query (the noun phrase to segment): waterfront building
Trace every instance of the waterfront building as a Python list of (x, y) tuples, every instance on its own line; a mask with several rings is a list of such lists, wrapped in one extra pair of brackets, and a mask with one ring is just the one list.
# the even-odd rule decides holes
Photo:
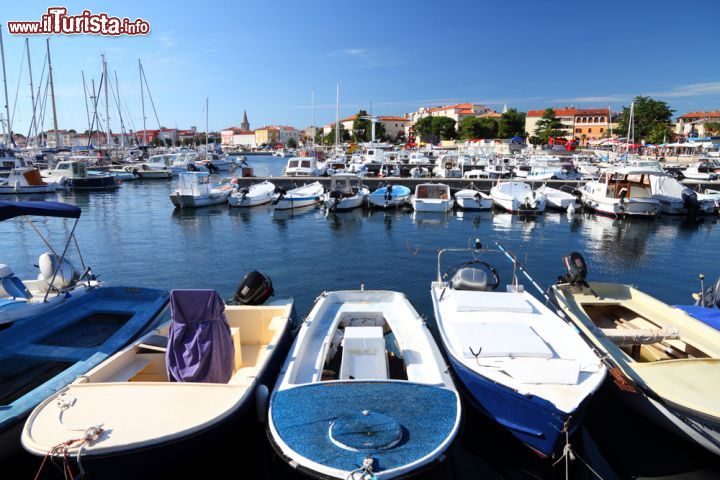
[(710, 123), (720, 123), (720, 111), (699, 111), (697, 112), (690, 112), (678, 117), (675, 127), (675, 134), (680, 137), (687, 138), (707, 137), (707, 133), (705, 128), (705, 124)]
[[(594, 108), (580, 109), (573, 107), (567, 107), (563, 108), (554, 108), (555, 115), (560, 121), (565, 132), (564, 138), (568, 140), (574, 139), (579, 141), (581, 145), (585, 145), (589, 140), (596, 140), (609, 136), (611, 126), (614, 128), (615, 124), (611, 125), (612, 120), (611, 113), (609, 108)], [(537, 131), (537, 125), (546, 110), (531, 110), (527, 112), (525, 128), (529, 135), (536, 135)]]

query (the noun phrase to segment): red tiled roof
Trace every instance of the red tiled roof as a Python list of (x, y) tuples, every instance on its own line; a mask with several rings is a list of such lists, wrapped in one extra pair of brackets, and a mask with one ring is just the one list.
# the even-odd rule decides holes
[[(573, 107), (567, 107), (563, 108), (554, 108), (555, 115), (559, 117), (577, 116), (588, 115), (608, 115), (609, 111), (608, 108), (592, 109), (577, 109)], [(526, 113), (528, 117), (541, 117), (544, 113), (545, 109), (541, 110), (530, 110)]]
[(438, 107), (435, 107), (428, 110), (430, 112), (434, 112), (448, 110), (464, 110), (468, 109), (472, 110), (474, 104), (470, 103), (464, 103), (462, 104), (450, 105)]
[(489, 112), (478, 116), (480, 117), (478, 118), (500, 118), (503, 116), (499, 113), (495, 112)]
[(409, 120), (408, 119), (404, 117), (400, 116), (378, 116), (379, 120), (388, 121), (396, 121), (400, 122), (400, 121), (404, 122)]
[(267, 130), (279, 130), (279, 128), (274, 126), (266, 126), (256, 129), (256, 131)]
[(607, 108), (599, 108), (597, 109), (577, 109), (576, 114), (577, 115), (581, 116), (585, 115), (589, 116), (594, 115), (605, 115), (605, 116), (609, 115), (609, 109)]
[(720, 111), (710, 111), (708, 112), (690, 112), (683, 115), (678, 118), (720, 118)]

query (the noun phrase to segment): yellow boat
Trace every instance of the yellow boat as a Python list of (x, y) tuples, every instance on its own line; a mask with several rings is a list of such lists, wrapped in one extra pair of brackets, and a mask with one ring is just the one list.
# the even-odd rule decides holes
[(621, 284), (585, 282), (587, 270), (580, 254), (572, 254), (564, 258), (569, 274), (551, 288), (560, 308), (593, 345), (608, 364), (611, 377), (620, 395), (640, 412), (670, 430), (696, 442), (715, 454), (720, 455), (720, 332), (686, 314), (630, 286)]

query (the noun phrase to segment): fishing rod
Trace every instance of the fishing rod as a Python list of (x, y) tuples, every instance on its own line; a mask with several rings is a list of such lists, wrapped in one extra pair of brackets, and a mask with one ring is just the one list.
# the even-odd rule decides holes
[(495, 244), (498, 248), (528, 280), (548, 302), (552, 303), (556, 307), (558, 306), (554, 300), (547, 295), (546, 290), (543, 289), (522, 265), (519, 265), (517, 261), (499, 242), (495, 241)]

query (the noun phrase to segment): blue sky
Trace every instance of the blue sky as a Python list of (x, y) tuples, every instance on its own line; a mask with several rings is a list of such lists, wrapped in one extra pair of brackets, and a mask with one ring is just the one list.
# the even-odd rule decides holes
[[(611, 106), (618, 109), (636, 95), (648, 95), (669, 102), (677, 115), (693, 110), (720, 109), (720, 66), (716, 53), (720, 11), (714, 1), (602, 1), (585, 7), (581, 1), (449, 2), (427, 1), (350, 2), (344, 1), (209, 1), (201, 2), (72, 2), (66, 3), (8, 2), (3, 8), (1, 21), (38, 20), (50, 4), (67, 6), (70, 14), (79, 14), (84, 9), (132, 19), (142, 17), (151, 23), (152, 32), (147, 37), (52, 36), (51, 47), (60, 128), (87, 129), (81, 74), (100, 80), (100, 54), (105, 52), (112, 77), (117, 70), (123, 102), (127, 105), (126, 128), (142, 128), (137, 58), (141, 58), (162, 126), (205, 129), (204, 97), (209, 97), (210, 130), (239, 125), (245, 108), (253, 128), (268, 124), (309, 125), (311, 120), (311, 90), (315, 92), (315, 125), (335, 120), (335, 83), (341, 83), (341, 116), (349, 115), (372, 104), (375, 114), (400, 114), (425, 106), (464, 102), (484, 103), (499, 110), (505, 105), (523, 110), (553, 106)], [(23, 59), (24, 37), (9, 35), (3, 26), (10, 107), (15, 104), (14, 131), (27, 133), (31, 112), (27, 65)], [(45, 37), (31, 37), (30, 44), (36, 89), (45, 56)], [(158, 128), (146, 97), (147, 128)], [(111, 128), (119, 130), (117, 111), (111, 102)]]

